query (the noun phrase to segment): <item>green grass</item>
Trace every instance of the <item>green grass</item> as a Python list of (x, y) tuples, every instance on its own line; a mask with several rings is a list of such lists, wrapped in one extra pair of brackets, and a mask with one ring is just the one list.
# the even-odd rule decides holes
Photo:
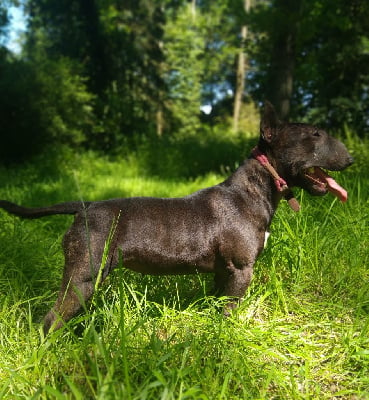
[[(74, 319), (64, 328), (44, 339), (39, 322), (56, 298), (63, 262), (60, 244), (63, 234), (72, 221), (72, 217), (58, 216), (33, 221), (24, 221), (0, 212), (0, 398), (9, 399), (228, 399), (369, 399), (369, 179), (368, 174), (369, 144), (348, 136), (347, 141), (357, 163), (336, 178), (349, 192), (349, 202), (343, 205), (328, 195), (323, 198), (313, 198), (303, 192), (298, 194), (303, 211), (295, 215), (283, 201), (273, 222), (268, 245), (256, 264), (254, 280), (239, 310), (230, 319), (223, 319), (220, 311), (224, 300), (206, 296), (212, 284), (211, 276), (150, 277), (119, 268), (107, 279), (84, 314)], [(157, 173), (152, 163), (147, 163), (132, 155), (126, 159), (111, 160), (91, 154), (75, 155), (63, 152), (48, 155), (22, 167), (0, 169), (0, 197), (30, 205), (37, 205), (73, 199), (89, 200), (133, 195), (180, 196), (222, 180), (221, 173), (206, 171), (204, 159), (203, 175), (196, 177), (186, 169), (185, 178), (180, 176), (181, 168), (177, 165), (177, 177)], [(167, 156), (163, 161), (172, 164), (176, 160)]]

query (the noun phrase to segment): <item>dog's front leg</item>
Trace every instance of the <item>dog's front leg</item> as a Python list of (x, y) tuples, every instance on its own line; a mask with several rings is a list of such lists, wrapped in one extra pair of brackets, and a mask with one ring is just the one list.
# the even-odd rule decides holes
[(232, 309), (236, 308), (244, 295), (251, 281), (252, 277), (253, 270), (252, 265), (246, 265), (238, 267), (231, 261), (227, 263), (227, 274), (224, 287), (224, 294), (232, 298), (226, 305), (224, 309), (224, 315), (229, 316)]

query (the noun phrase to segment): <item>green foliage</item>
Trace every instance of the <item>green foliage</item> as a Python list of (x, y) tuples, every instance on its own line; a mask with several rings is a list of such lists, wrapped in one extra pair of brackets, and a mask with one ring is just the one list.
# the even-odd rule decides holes
[(6, 39), (7, 33), (7, 28), (8, 22), (9, 22), (7, 9), (1, 4), (0, 7), (0, 46), (2, 47), (5, 37)]
[(194, 135), (166, 136), (161, 137), (153, 136), (142, 137), (141, 139), (136, 139), (135, 148), (136, 155), (143, 171), (146, 171), (153, 175), (172, 178), (184, 177), (191, 178), (211, 172), (216, 172), (216, 173), (234, 170), (249, 152), (252, 145), (255, 144), (255, 137), (251, 140), (249, 135), (237, 134), (231, 134), (230, 129), (226, 130), (224, 126), (220, 126), (214, 129), (204, 126)]
[[(272, 0), (251, 2), (251, 11), (246, 14), (243, 1), (156, 1), (144, 0), (125, 2), (114, 0), (28, 0), (21, 3), (28, 17), (23, 52), (12, 56), (2, 46), (9, 25), (6, 6), (19, 3), (9, 0), (0, 6), (0, 88), (3, 147), (0, 151), (3, 160), (19, 161), (43, 148), (45, 143), (64, 143), (74, 147), (97, 149), (112, 154), (119, 152), (127, 141), (135, 141), (136, 137), (169, 136), (191, 141), (190, 136), (208, 137), (209, 128), (215, 132), (233, 125), (245, 131), (255, 130), (255, 119), (259, 107), (266, 98), (274, 100), (283, 117), (308, 120), (341, 131), (347, 126), (362, 136), (369, 130), (367, 118), (369, 106), (367, 65), (368, 61), (369, 3), (360, 0), (353, 2), (338, 0), (290, 1)], [(241, 50), (246, 54), (245, 72), (246, 90), (238, 124), (232, 122), (236, 80), (236, 58)], [(204, 104), (212, 108), (210, 114), (205, 115), (199, 110)], [(246, 41), (241, 40), (241, 29), (245, 25), (248, 31)]]
[[(343, 129), (347, 124), (362, 136), (369, 130), (366, 116), (369, 110), (368, 95), (368, 75), (364, 71), (368, 61), (368, 53), (366, 44), (368, 39), (369, 3), (362, 1), (348, 2), (344, 0), (333, 0), (323, 1), (317, 0), (309, 2), (294, 2), (295, 6), (300, 3), (300, 7), (296, 10), (292, 23), (298, 25), (290, 38), (291, 51), (294, 55), (292, 60), (293, 72), (290, 76), (293, 82), (292, 107), (292, 118), (306, 117), (311, 122), (324, 125), (334, 129)], [(278, 0), (267, 2), (260, 2), (247, 19), (256, 38), (250, 47), (251, 56), (256, 66), (248, 88), (260, 101), (270, 92), (270, 78), (275, 72), (271, 58), (278, 46), (278, 34), (292, 24), (282, 12), (286, 3)], [(274, 58), (280, 58), (283, 66), (283, 52), (277, 52)]]
[[(163, 23), (162, 8), (160, 3), (142, 0), (122, 5), (120, 1), (55, 1), (41, 2), (37, 0), (31, 0), (27, 3), (30, 14), (30, 27), (27, 38), (26, 52), (32, 58), (35, 53), (41, 54), (43, 58), (63, 61), (68, 60), (75, 70), (76, 80), (86, 85), (89, 97), (96, 98), (93, 109), (96, 118), (94, 129), (86, 129), (85, 134), (88, 138), (89, 147), (103, 149), (109, 151), (122, 143), (122, 137), (155, 130), (155, 114), (161, 101), (160, 93), (163, 85), (163, 80), (159, 72), (162, 55), (160, 44)], [(37, 62), (43, 61), (38, 58)]]
[(195, 3), (185, 2), (177, 9), (168, 8), (167, 14), (169, 18), (164, 28), (165, 33), (163, 42), (165, 59), (164, 75), (168, 92), (167, 107), (171, 112), (172, 119), (171, 130), (186, 135), (192, 135), (198, 132), (200, 125), (199, 117), (201, 105), (206, 104), (215, 107), (221, 98), (228, 96), (227, 92), (233, 87), (234, 65), (236, 50), (236, 37), (237, 27), (236, 20), (227, 2), (209, 2), (205, 1), (195, 7)]
[[(86, 79), (77, 73), (72, 63), (68, 59), (48, 60), (43, 59), (38, 65), (37, 75), (41, 86), (42, 94), (40, 101), (40, 113), (45, 122), (44, 122), (49, 140), (70, 145), (79, 145), (85, 142), (87, 138), (94, 128), (96, 123), (93, 111), (94, 100), (95, 96), (88, 92), (86, 83)], [(53, 75), (50, 75), (50, 71), (53, 71)]]
[(41, 88), (38, 80), (36, 71), (28, 64), (22, 61), (16, 60), (4, 61), (0, 64), (0, 92), (7, 95), (0, 96), (0, 118), (2, 122), (1, 131), (1, 139), (0, 154), (1, 160), (16, 161), (24, 159), (29, 155), (39, 151), (43, 143), (46, 139), (45, 127), (42, 122), (42, 110), (39, 103), (41, 98), (40, 94)]
[(93, 109), (93, 96), (86, 90), (85, 79), (75, 73), (69, 60), (59, 60), (55, 61), (43, 59), (35, 65), (15, 58), (10, 61), (6, 60), (0, 66), (0, 90), (8, 96), (0, 96), (0, 117), (3, 122), (1, 130), (2, 136), (2, 145), (0, 149), (0, 156), (3, 161), (18, 161), (26, 159), (42, 150), (46, 144), (52, 142), (76, 145), (83, 143), (95, 124)]
[(186, 134), (194, 134), (198, 130), (200, 123), (199, 118), (201, 102), (201, 80), (203, 73), (203, 66), (201, 58), (205, 45), (201, 30), (201, 16), (197, 16), (190, 3), (186, 3), (178, 12), (175, 18), (172, 19), (166, 24), (164, 41), (167, 65), (166, 78), (167, 85), (169, 89), (168, 97), (169, 107), (176, 120), (174, 129)]
[[(60, 246), (63, 234), (72, 221), (72, 217), (58, 216), (37, 220), (22, 220), (1, 212), (0, 237), (0, 398), (151, 399), (298, 399), (367, 398), (369, 391), (368, 339), (369, 335), (368, 214), (369, 210), (368, 143), (347, 132), (346, 142), (357, 162), (336, 177), (349, 193), (348, 203), (340, 204), (331, 195), (317, 199), (300, 192), (301, 213), (293, 213), (283, 201), (272, 224), (269, 244), (256, 264), (254, 280), (239, 310), (227, 320), (220, 315), (225, 300), (206, 296), (213, 284), (210, 276), (179, 276), (163, 277), (145, 276), (119, 268), (105, 282), (84, 314), (74, 319), (64, 328), (44, 339), (39, 321), (52, 304), (59, 286), (63, 257)], [(117, 160), (98, 157), (93, 153), (75, 154), (65, 148), (56, 150), (23, 167), (0, 168), (0, 196), (32, 206), (78, 198), (91, 199), (131, 195), (180, 196), (222, 180), (222, 176), (211, 174), (193, 179), (152, 177), (148, 168), (144, 173), (141, 153)], [(199, 155), (211, 164), (212, 153), (206, 151), (187, 154), (184, 164), (194, 163)], [(224, 150), (226, 139), (218, 146)]]

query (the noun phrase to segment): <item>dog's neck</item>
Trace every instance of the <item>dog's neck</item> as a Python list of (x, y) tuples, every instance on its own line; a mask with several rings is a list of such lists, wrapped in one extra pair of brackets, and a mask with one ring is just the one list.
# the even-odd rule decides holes
[(225, 181), (221, 184), (231, 188), (247, 201), (246, 208), (253, 208), (253, 215), (258, 216), (260, 221), (264, 221), (266, 229), (270, 224), (276, 210), (281, 199), (285, 197), (288, 202), (290, 200), (283, 191), (279, 191), (275, 183), (275, 178), (258, 160), (251, 156)]
[(281, 193), (288, 202), (291, 208), (296, 212), (300, 210), (300, 207), (298, 202), (295, 198), (291, 190), (288, 186), (286, 181), (280, 176), (269, 160), (269, 159), (257, 146), (252, 150), (251, 154), (270, 174), (273, 178), (277, 191)]
[(235, 194), (239, 196), (240, 201), (245, 200), (244, 208), (251, 211), (252, 215), (267, 229), (269, 226), (282, 196), (277, 190), (274, 183), (273, 178), (267, 170), (254, 158), (249, 158), (231, 175), (221, 185), (230, 188)]

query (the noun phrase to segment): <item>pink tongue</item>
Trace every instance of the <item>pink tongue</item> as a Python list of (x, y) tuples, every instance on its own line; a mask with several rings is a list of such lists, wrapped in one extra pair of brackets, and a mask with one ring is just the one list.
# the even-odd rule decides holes
[(340, 186), (332, 177), (328, 176), (327, 175), (326, 181), (328, 186), (328, 190), (337, 197), (343, 202), (346, 202), (348, 197), (347, 191)]
[(347, 191), (343, 188), (331, 177), (322, 170), (319, 168), (315, 168), (315, 172), (319, 177), (320, 178), (325, 181), (327, 185), (327, 189), (334, 195), (339, 198), (342, 202), (346, 202), (348, 197)]

